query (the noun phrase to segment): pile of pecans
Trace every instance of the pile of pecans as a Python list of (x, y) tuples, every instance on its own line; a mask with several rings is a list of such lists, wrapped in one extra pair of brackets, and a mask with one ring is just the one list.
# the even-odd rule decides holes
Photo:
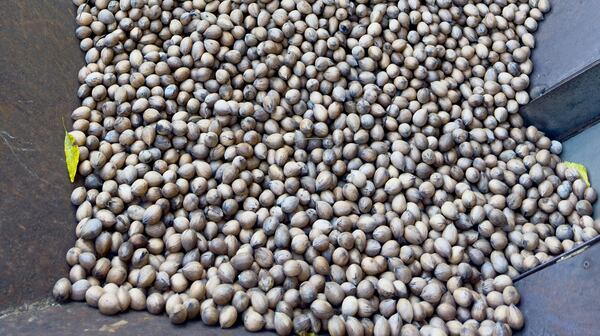
[(85, 64), (79, 72), (81, 106), (72, 112), (74, 138), (81, 152), (78, 172), (83, 185), (73, 191), (71, 201), (77, 208), (76, 242), (65, 256), (71, 272), (56, 283), (53, 293), (57, 300), (83, 301), (109, 315), (132, 309), (167, 315), (174, 324), (197, 319), (226, 329), (241, 322), (248, 331), (272, 330), (281, 335), (309, 332), (359, 336), (509, 335), (525, 323), (517, 306), (521, 297), (510, 279), (599, 234), (600, 222), (592, 219), (592, 204), (598, 196), (575, 171), (560, 162), (561, 145), (524, 123), (518, 108), (527, 102), (534, 33), (550, 6), (548, 0), (93, 0), (76, 0), (79, 45), (85, 54)]

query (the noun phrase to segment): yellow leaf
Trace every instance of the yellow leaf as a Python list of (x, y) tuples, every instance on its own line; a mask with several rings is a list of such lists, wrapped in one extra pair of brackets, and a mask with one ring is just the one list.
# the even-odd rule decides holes
[(572, 168), (578, 171), (578, 172), (580, 176), (586, 183), (589, 188), (590, 184), (588, 176), (587, 171), (587, 170), (584, 165), (577, 163), (565, 161), (564, 164), (567, 168)]
[(79, 149), (77, 145), (73, 136), (65, 130), (64, 148), (66, 163), (69, 175), (70, 181), (73, 182), (76, 174), (79, 158)]

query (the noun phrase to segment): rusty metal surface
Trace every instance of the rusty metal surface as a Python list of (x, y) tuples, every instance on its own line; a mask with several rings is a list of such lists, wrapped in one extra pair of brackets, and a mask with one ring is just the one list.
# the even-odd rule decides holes
[(525, 317), (525, 328), (515, 336), (597, 336), (600, 331), (600, 292), (598, 288), (598, 280), (600, 276), (600, 245), (596, 244), (582, 252), (534, 274), (516, 283), (516, 287), (521, 291), (521, 303), (519, 307)]
[(74, 34), (74, 8), (71, 1), (29, 0), (1, 0), (0, 6), (0, 93), (0, 310), (34, 301), (48, 295), (56, 278), (65, 274), (64, 252), (74, 243), (74, 215), (69, 201), (70, 187), (64, 161), (63, 146), (64, 133), (61, 118), (69, 119), (70, 111), (76, 107), (77, 71), (84, 61)]
[[(30, 335), (60, 336), (75, 335), (144, 335), (148, 336), (159, 335), (171, 335), (175, 336), (182, 335), (223, 336), (250, 335), (241, 325), (231, 329), (221, 329), (217, 327), (209, 327), (205, 325), (198, 319), (191, 321), (179, 326), (171, 324), (166, 316), (155, 316), (148, 313), (132, 312), (116, 316), (103, 316), (96, 310), (82, 303), (72, 303), (65, 305), (53, 306), (17, 314), (10, 315), (0, 319), (0, 335), (13, 335), (17, 336)], [(261, 336), (274, 335), (271, 331), (251, 334)]]

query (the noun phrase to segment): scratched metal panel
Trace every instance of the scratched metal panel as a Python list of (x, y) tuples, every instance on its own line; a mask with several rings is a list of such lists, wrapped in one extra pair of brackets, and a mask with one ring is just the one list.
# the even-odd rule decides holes
[(584, 69), (593, 63), (600, 59), (600, 40), (598, 40), (598, 31), (600, 27), (600, 1), (594, 0), (551, 0), (552, 10), (546, 14), (544, 19), (539, 25), (538, 29), (535, 33), (536, 45), (532, 53), (532, 58), (535, 68), (533, 73), (530, 77), (533, 88), (550, 88), (555, 86)]
[[(182, 336), (187, 335), (220, 336), (252, 335), (241, 326), (230, 329), (221, 329), (217, 327), (208, 327), (199, 320), (188, 322), (183, 325), (172, 325), (166, 316), (155, 316), (148, 313), (132, 312), (116, 316), (103, 316), (96, 310), (82, 303), (72, 303), (67, 305), (62, 305), (42, 307), (28, 311), (14, 314), (0, 318), (0, 335), (22, 336), (29, 335), (62, 336), (69, 335), (103, 336), (110, 335), (163, 335)], [(251, 334), (261, 336), (270, 336), (275, 334), (271, 332), (260, 332)]]
[(521, 291), (521, 303), (519, 307), (525, 316), (525, 328), (516, 336), (596, 336), (600, 334), (600, 292), (598, 288), (598, 280), (600, 276), (600, 245), (596, 244), (580, 253), (531, 275), (516, 283), (516, 287)]
[(543, 130), (551, 137), (563, 140), (575, 134), (600, 118), (600, 96), (596, 94), (600, 83), (600, 41), (597, 33), (600, 29), (600, 1), (576, 0), (551, 1), (553, 8), (545, 17), (535, 34), (536, 46), (532, 53), (534, 70), (530, 77), (530, 93), (533, 100), (521, 110), (527, 121)]
[(550, 91), (521, 108), (522, 113), (527, 122), (536, 126), (552, 139), (565, 140), (582, 131), (600, 119), (600, 96), (598, 92), (600, 85), (600, 64), (596, 64), (585, 71), (554, 88)]
[(48, 295), (56, 278), (66, 274), (64, 254), (74, 241), (74, 213), (70, 205), (69, 196), (71, 188), (64, 163), (63, 142), (64, 133), (61, 118), (69, 119), (70, 111), (76, 107), (77, 73), (83, 62), (83, 57), (74, 34), (75, 25), (74, 18), (75, 8), (71, 1), (33, 0), (1, 0), (0, 6), (0, 93), (0, 206), (0, 310), (37, 300)]

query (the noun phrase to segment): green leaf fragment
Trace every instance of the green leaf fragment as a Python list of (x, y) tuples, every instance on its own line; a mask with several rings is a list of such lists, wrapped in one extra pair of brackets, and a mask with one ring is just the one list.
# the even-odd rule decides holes
[(577, 163), (565, 161), (564, 164), (567, 168), (571, 168), (577, 170), (580, 176), (586, 183), (589, 188), (590, 184), (587, 171), (587, 170), (584, 165)]
[(72, 182), (74, 182), (75, 175), (76, 175), (79, 158), (79, 149), (77, 145), (73, 136), (65, 130), (64, 146), (65, 158), (70, 180)]

